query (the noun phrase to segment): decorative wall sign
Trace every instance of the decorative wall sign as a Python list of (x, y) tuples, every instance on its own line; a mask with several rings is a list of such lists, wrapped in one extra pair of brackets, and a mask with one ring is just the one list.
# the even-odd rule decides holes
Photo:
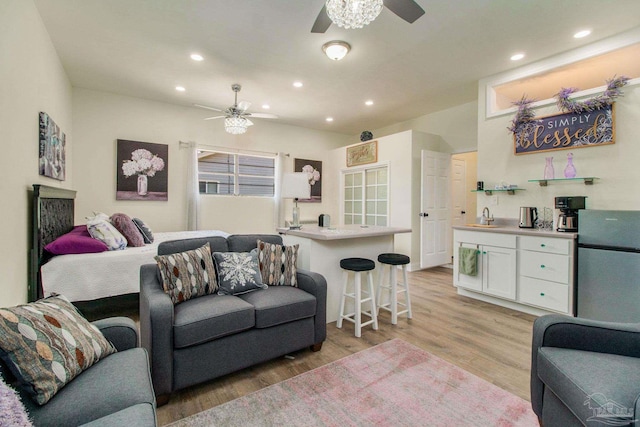
[(168, 200), (168, 145), (118, 139), (117, 144), (117, 183), (116, 200), (147, 200), (164, 201)]
[(44, 112), (39, 112), (39, 174), (45, 176), (53, 178), (61, 181), (65, 181), (66, 155), (66, 136), (49, 116)]
[(521, 127), (514, 132), (515, 154), (527, 154), (555, 150), (598, 146), (611, 144), (615, 143), (614, 112), (614, 104), (593, 110), (579, 113), (570, 112), (535, 118), (526, 126)]
[(322, 198), (322, 161), (302, 159), (294, 159), (294, 172), (304, 172), (308, 174), (309, 180), (311, 187), (311, 199), (299, 199), (298, 202), (321, 202)]
[(347, 147), (346, 153), (347, 159), (347, 167), (362, 165), (377, 162), (377, 141), (372, 141), (361, 144), (355, 146)]

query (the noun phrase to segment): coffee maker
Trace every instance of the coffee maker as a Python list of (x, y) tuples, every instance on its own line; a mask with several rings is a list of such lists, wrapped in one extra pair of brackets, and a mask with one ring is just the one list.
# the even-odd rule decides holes
[(559, 209), (561, 212), (558, 217), (557, 226), (556, 230), (560, 232), (578, 232), (578, 209), (585, 209), (585, 196), (563, 196), (555, 198), (555, 208)]

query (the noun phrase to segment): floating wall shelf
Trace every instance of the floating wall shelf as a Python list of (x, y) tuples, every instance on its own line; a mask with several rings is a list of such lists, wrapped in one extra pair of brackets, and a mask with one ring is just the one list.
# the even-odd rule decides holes
[(528, 182), (538, 182), (540, 186), (547, 186), (549, 182), (561, 182), (559, 181), (576, 182), (583, 181), (585, 185), (592, 185), (595, 180), (600, 178), (596, 177), (577, 177), (575, 178), (566, 178), (548, 179), (532, 180), (528, 180)]
[(471, 190), (471, 192), (477, 193), (482, 192), (486, 193), (485, 194), (490, 196), (494, 192), (505, 192), (510, 195), (514, 195), (516, 191), (526, 191), (523, 189), (517, 188), (514, 188), (510, 189), (493, 189), (475, 190)]

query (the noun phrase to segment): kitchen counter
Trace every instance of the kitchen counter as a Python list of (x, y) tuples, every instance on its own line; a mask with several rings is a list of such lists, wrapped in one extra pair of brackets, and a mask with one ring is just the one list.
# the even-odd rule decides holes
[(316, 225), (303, 225), (301, 229), (278, 228), (277, 231), (281, 234), (307, 238), (315, 240), (336, 240), (360, 238), (384, 236), (393, 235), (399, 233), (407, 233), (413, 231), (409, 228), (378, 226), (348, 225), (337, 227), (320, 227)]
[(545, 237), (561, 238), (573, 240), (577, 239), (578, 233), (576, 232), (567, 232), (549, 231), (539, 230), (535, 228), (532, 229), (528, 228), (521, 228), (517, 226), (507, 225), (499, 225), (490, 228), (482, 227), (478, 227), (467, 225), (461, 226), (454, 226), (453, 229), (456, 230), (475, 231), (493, 233), (512, 234), (532, 236)]

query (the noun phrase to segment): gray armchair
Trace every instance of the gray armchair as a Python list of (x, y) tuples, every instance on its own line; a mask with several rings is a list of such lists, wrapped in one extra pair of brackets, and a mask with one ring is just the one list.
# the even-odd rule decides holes
[(531, 401), (533, 409), (544, 427), (593, 425), (640, 426), (640, 324), (627, 324), (603, 322), (558, 315), (547, 315), (539, 318), (534, 322), (531, 370)]

